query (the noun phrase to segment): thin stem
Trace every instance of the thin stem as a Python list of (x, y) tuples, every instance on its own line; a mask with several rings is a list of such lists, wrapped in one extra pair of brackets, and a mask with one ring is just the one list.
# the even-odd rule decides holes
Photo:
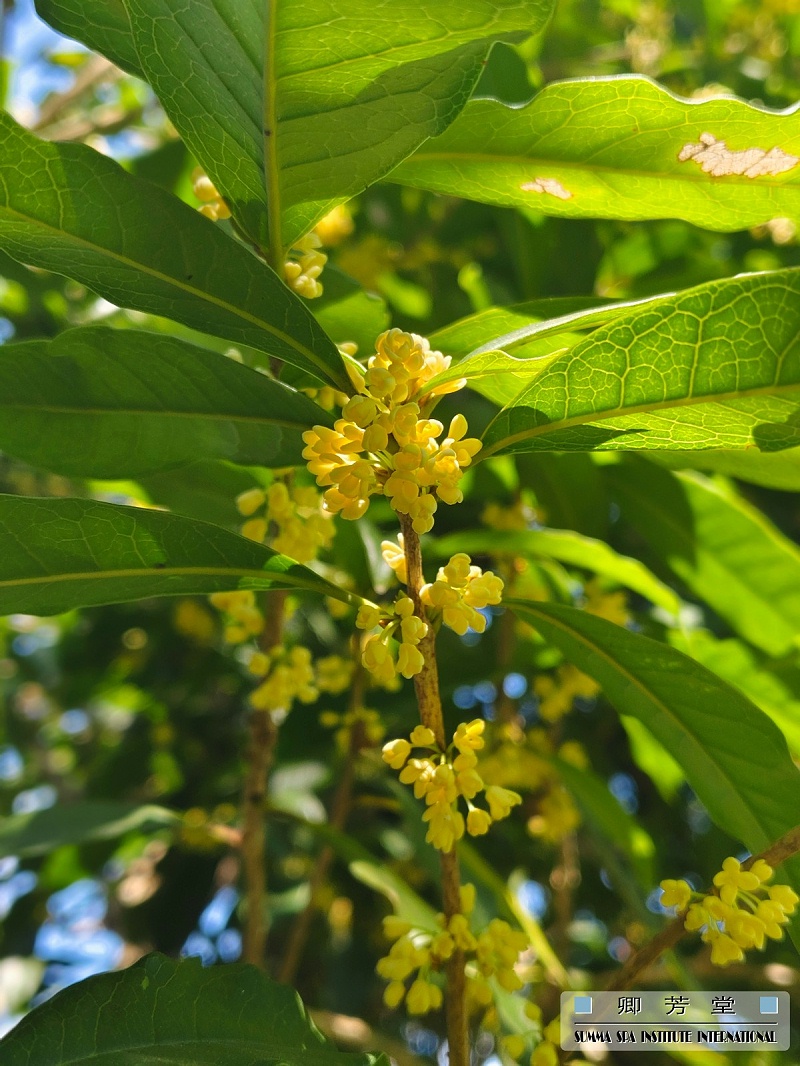
[[(658, 934), (631, 957), (612, 979), (608, 986), (611, 991), (624, 990), (632, 987), (637, 977), (665, 951), (675, 947), (686, 932), (684, 927), (685, 915), (683, 911)], [(769, 865), (774, 868), (796, 854), (800, 853), (800, 824), (788, 832), (759, 854), (753, 856), (742, 864), (742, 869), (747, 870), (759, 859), (763, 859)], [(715, 888), (710, 893), (717, 894)]]
[[(466, 990), (465, 957), (463, 951), (455, 951), (448, 961), (446, 969), (447, 984), (445, 996), (449, 1066), (469, 1066), (470, 1056)], [(418, 645), (424, 659), (424, 667), (414, 678), (417, 701), (422, 723), (433, 731), (438, 746), (444, 751), (447, 743), (440, 695), (435, 647), (435, 635), (432, 625), (428, 623), (427, 634)], [(415, 614), (424, 621), (428, 621), (424, 605), (420, 598), (420, 591), (424, 582), (420, 541), (409, 516), (400, 514), (400, 522), (403, 535), (407, 574), (407, 588), (414, 605)], [(457, 852), (454, 847), (451, 852), (440, 852), (440, 865), (442, 880), (443, 911), (447, 920), (461, 912), (460, 889), (461, 882)]]
[[(250, 741), (246, 755), (247, 768), (243, 796), (243, 822), (241, 848), (245, 882), (246, 912), (244, 934), (243, 961), (265, 968), (267, 929), (266, 904), (267, 883), (266, 878), (266, 839), (265, 806), (268, 788), (269, 772), (273, 762), (278, 730), (269, 711), (252, 710), (250, 720)], [(282, 643), (286, 599), (288, 594), (286, 590), (279, 590), (269, 594), (267, 601), (266, 625), (261, 638), (261, 645), (266, 653)]]

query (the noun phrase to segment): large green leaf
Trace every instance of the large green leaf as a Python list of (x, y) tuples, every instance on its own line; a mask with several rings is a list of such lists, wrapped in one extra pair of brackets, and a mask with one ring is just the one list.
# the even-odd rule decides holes
[(800, 131), (796, 108), (778, 114), (729, 97), (700, 102), (679, 98), (644, 77), (613, 77), (559, 82), (547, 86), (528, 106), (519, 109), (491, 100), (472, 100), (445, 134), (427, 142), (392, 173), (390, 180), (483, 202), (524, 207), (567, 217), (598, 217), (635, 220), (675, 217), (716, 230), (731, 231), (765, 222), (779, 215), (800, 219)]
[(165, 808), (153, 805), (137, 806), (115, 801), (86, 800), (75, 803), (61, 804), (45, 810), (11, 816), (0, 820), (0, 855), (35, 856), (45, 854), (65, 844), (80, 844), (91, 841), (115, 839), (133, 831), (147, 833), (174, 826), (180, 820), (178, 814)]
[(268, 352), (339, 388), (350, 388), (339, 353), (300, 298), (244, 246), (169, 193), (125, 172), (118, 164), (83, 145), (57, 145), (37, 139), (5, 115), (0, 115), (0, 244), (14, 259), (78, 279), (115, 304), (176, 319), (193, 328)]
[(319, 422), (332, 424), (331, 416), (304, 395), (216, 353), (168, 336), (131, 330), (117, 331), (98, 326), (69, 330), (52, 341), (30, 341), (0, 347), (0, 448), (26, 461), (66, 475), (101, 478), (134, 477), (201, 459), (228, 459), (238, 462), (280, 467), (301, 463), (302, 431)]
[(257, 589), (292, 588), (311, 591), (354, 603), (357, 599), (286, 556), (211, 524), (160, 511), (75, 499), (35, 499), (0, 495), (0, 614), (19, 612), (49, 616), (75, 607), (125, 601), (154, 596), (210, 593), (241, 588)]
[(670, 643), (691, 656), (744, 693), (771, 718), (785, 736), (791, 753), (796, 760), (800, 760), (800, 668), (792, 662), (776, 663), (766, 660), (744, 642), (731, 638), (720, 640), (704, 629), (691, 629), (686, 631), (672, 630), (669, 635)]
[(619, 503), (624, 520), (633, 526), (657, 556), (700, 598), (747, 640), (773, 655), (783, 655), (800, 642), (800, 550), (759, 511), (736, 494), (697, 473), (671, 473), (646, 462), (627, 462), (607, 470), (608, 481)]
[(426, 0), (397, 0), (383, 8), (368, 0), (286, 0), (244, 4), (237, 0), (196, 0), (182, 5), (166, 0), (125, 0), (134, 44), (143, 71), (175, 125), (230, 204), (237, 220), (260, 244), (288, 244), (309, 229), (335, 203), (351, 197), (382, 176), (429, 137), (444, 130), (464, 106), (480, 74), (492, 41), (519, 40), (542, 27), (552, 8), (551, 0), (464, 0), (454, 5)]
[(265, 1066), (278, 1063), (294, 1066), (389, 1066), (384, 1056), (340, 1052), (322, 1036), (310, 1020), (296, 992), (287, 986), (272, 982), (254, 966), (236, 964), (204, 969), (198, 959), (175, 961), (153, 953), (125, 970), (92, 977), (68, 988), (32, 1011), (0, 1043), (0, 1056), (5, 1066)]
[[(789, 754), (784, 738), (772, 721), (745, 697), (695, 661), (672, 648), (574, 608), (511, 600), (506, 605), (563, 652), (571, 662), (596, 679), (617, 711), (640, 720), (683, 769), (687, 779), (717, 825), (756, 853), (795, 826), (800, 805), (800, 774)], [(785, 866), (796, 889), (800, 883), (800, 858)]]
[(517, 531), (477, 530), (457, 533), (432, 540), (426, 549), (439, 558), (446, 558), (457, 552), (497, 555), (524, 555), (543, 556), (602, 575), (638, 593), (675, 615), (680, 611), (680, 600), (676, 593), (660, 580), (640, 561), (620, 554), (604, 542), (570, 530), (541, 529)]
[(493, 420), (485, 431), (482, 458), (499, 453), (533, 450), (728, 449), (758, 448), (774, 452), (800, 443), (800, 270), (786, 270), (744, 276), (703, 285), (628, 313), (597, 329), (568, 353), (556, 359)]
[(123, 69), (142, 77), (141, 69), (130, 32), (130, 26), (123, 0), (34, 0), (39, 15), (65, 36), (79, 40), (95, 51), (102, 53)]

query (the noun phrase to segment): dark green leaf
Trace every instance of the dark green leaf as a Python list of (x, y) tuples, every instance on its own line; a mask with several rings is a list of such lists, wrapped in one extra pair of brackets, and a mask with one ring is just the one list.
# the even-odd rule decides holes
[(557, 82), (548, 86), (526, 107), (510, 107), (492, 100), (473, 100), (445, 133), (427, 142), (391, 174), (392, 181), (493, 204), (525, 207), (565, 217), (636, 219), (677, 218), (712, 229), (731, 231), (763, 223), (777, 216), (800, 218), (800, 135), (795, 108), (780, 114), (728, 97), (699, 102), (680, 98), (645, 78), (614, 77)]
[(739, 496), (697, 473), (671, 473), (641, 461), (620, 464), (607, 470), (610, 485), (619, 502), (623, 518), (634, 527), (654, 551), (691, 590), (751, 643), (774, 655), (782, 655), (797, 646), (800, 629), (800, 550), (764, 516)]
[(298, 296), (294, 295), (265, 264), (220, 229), (164, 190), (127, 174), (118, 164), (83, 145), (59, 145), (40, 141), (3, 114), (0, 118), (0, 244), (14, 259), (78, 279), (115, 304), (176, 319), (193, 328), (264, 350), (339, 388), (350, 388), (339, 353)]
[(145, 597), (210, 593), (243, 588), (254, 589), (295, 588), (354, 602), (357, 598), (318, 576), (313, 571), (264, 546), (213, 525), (164, 512), (77, 499), (33, 499), (0, 495), (0, 615), (18, 612), (49, 616), (75, 607), (133, 600)]
[(125, 970), (92, 977), (66, 989), (25, 1017), (0, 1043), (0, 1056), (5, 1066), (246, 1066), (380, 1066), (389, 1066), (385, 1057), (338, 1052), (315, 1028), (296, 993), (288, 987), (271, 981), (255, 967), (240, 964), (204, 969), (196, 958), (176, 962), (154, 953)]
[[(800, 805), (800, 774), (787, 751), (786, 741), (772, 721), (745, 697), (695, 661), (672, 648), (574, 608), (511, 600), (506, 604), (560, 650), (574, 665), (594, 677), (617, 710), (640, 720), (684, 770), (687, 779), (716, 824), (756, 853), (795, 826)], [(796, 888), (800, 883), (800, 860), (794, 860), (785, 867)]]
[(301, 463), (302, 431), (317, 423), (332, 424), (331, 416), (302, 394), (218, 354), (169, 336), (131, 330), (117, 331), (101, 327), (84, 327), (65, 332), (52, 341), (32, 341), (0, 347), (0, 446), (11, 455), (65, 475), (105, 478), (135, 477), (201, 459), (229, 459), (237, 462), (281, 467)]
[(481, 458), (500, 453), (541, 449), (570, 450), (649, 449), (758, 449), (774, 452), (800, 443), (800, 270), (787, 270), (738, 277), (704, 285), (621, 316), (608, 326), (600, 327), (568, 353), (556, 359), (486, 428)]
[(138, 806), (112, 801), (96, 801), (88, 800), (69, 804), (61, 804), (45, 810), (11, 816), (0, 821), (0, 856), (15, 855), (26, 857), (46, 854), (58, 847), (68, 844), (76, 845), (91, 841), (115, 839), (133, 831), (146, 834), (175, 825), (180, 819), (176, 813), (154, 805)]

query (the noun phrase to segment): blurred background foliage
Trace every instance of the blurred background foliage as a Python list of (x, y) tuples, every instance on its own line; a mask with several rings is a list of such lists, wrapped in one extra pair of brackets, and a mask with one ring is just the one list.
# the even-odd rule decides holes
[[(226, 649), (217, 612), (201, 599), (177, 599), (98, 608), (49, 619), (15, 615), (0, 621), (0, 939), (0, 1032), (24, 1009), (88, 974), (122, 966), (150, 950), (197, 955), (209, 964), (234, 960), (240, 952), (235, 829), (250, 679), (244, 662)], [(747, 232), (719, 235), (676, 221), (641, 223), (575, 221), (475, 204), (384, 184), (371, 189), (330, 220), (325, 245), (342, 276), (326, 270), (328, 293), (348, 290), (347, 274), (374, 294), (363, 338), (350, 335), (346, 312), (314, 306), (336, 340), (369, 343), (386, 322), (428, 335), (454, 320), (489, 307), (546, 297), (635, 298), (750, 271), (800, 265), (795, 228), (785, 219)], [(658, 878), (684, 876), (701, 888), (736, 846), (714, 827), (673, 763), (641, 732), (625, 728), (599, 695), (583, 695), (549, 743), (579, 738), (608, 794), (594, 799), (596, 817), (553, 841), (526, 833), (525, 819), (512, 818), (481, 842), (468, 873), (489, 897), (499, 889), (482, 862), (510, 887), (515, 906), (543, 921), (563, 962), (599, 982), (659, 925)], [(277, 973), (297, 915), (306, 907), (315, 858), (328, 839), (336, 845), (295, 981), (306, 1003), (360, 1019), (403, 1040), (408, 1058), (436, 1056), (438, 1034), (385, 1010), (373, 964), (386, 947), (379, 930), (387, 903), (351, 873), (359, 845), (435, 904), (436, 861), (421, 842), (422, 823), (402, 815), (407, 798), (382, 775), (374, 741), (359, 760), (346, 836), (327, 839), (323, 829), (344, 755), (330, 740), (348, 697), (323, 695), (316, 705), (295, 710), (281, 728), (269, 839), (271, 971)], [(492, 52), (479, 93), (520, 104), (553, 79), (638, 72), (689, 98), (727, 92), (774, 109), (790, 106), (800, 97), (800, 3), (796, 0), (561, 0), (549, 31), (516, 50), (502, 44)], [(84, 141), (196, 206), (189, 177), (194, 164), (147, 87), (39, 23), (30, 3), (4, 0), (2, 91), (11, 114), (46, 138)], [(548, 457), (549, 482), (534, 456), (479, 467), (463, 508), (441, 510), (437, 533), (479, 526), (487, 501), (507, 506), (521, 499), (546, 524), (600, 537), (667, 577), (663, 564), (624, 520), (602, 468), (586, 455)], [(534, 678), (558, 665), (557, 656), (523, 636), (510, 661), (499, 652), (504, 616), (494, 616), (485, 636), (441, 634), (441, 673), (449, 723), (510, 707), (527, 726), (541, 724), (542, 686)], [(0, 492), (145, 502), (236, 527), (235, 495), (261, 478), (260, 471), (207, 462), (133, 483), (70, 482), (0, 455)], [(168, 328), (156, 319), (111, 307), (81, 285), (0, 257), (0, 339), (44, 337), (90, 320)], [(793, 657), (776, 660), (736, 640), (728, 625), (670, 577), (685, 602), (682, 641), (736, 659), (751, 682), (751, 697), (778, 716), (800, 756), (800, 672)], [(700, 960), (686, 987), (797, 987), (796, 949), (782, 942), (754, 961), (716, 973)], [(376, 544), (394, 522), (375, 503), (368, 522), (339, 529), (332, 559), (367, 584), (378, 581)], [(299, 603), (291, 624), (319, 656), (345, 645), (350, 626), (310, 599)], [(800, 505), (793, 494), (742, 484), (738, 487), (795, 541), (800, 533)], [(583, 595), (586, 572), (550, 561), (529, 576), (557, 600)], [(408, 685), (398, 694), (373, 694), (388, 736), (407, 733), (417, 717)], [(632, 596), (627, 605), (636, 628), (664, 638), (667, 623)], [(38, 813), (62, 812), (64, 843), (52, 850), (36, 833)], [(75, 804), (84, 798), (106, 803), (97, 825), (83, 824)], [(781, 1058), (761, 1050), (740, 1056), (748, 1066), (768, 1066)], [(470, 425), (481, 423), (483, 401), (473, 394), (467, 401)], [(687, 979), (680, 961), (665, 970), (667, 984)], [(526, 815), (536, 817), (536, 797), (526, 792)], [(493, 1054), (488, 1035), (481, 1056)]]

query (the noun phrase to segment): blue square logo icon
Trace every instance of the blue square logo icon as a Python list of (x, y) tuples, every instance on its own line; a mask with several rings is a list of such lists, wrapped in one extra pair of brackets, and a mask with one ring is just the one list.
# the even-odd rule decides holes
[(779, 1014), (778, 999), (776, 996), (760, 996), (760, 1012), (762, 1015), (766, 1014), (775, 1015)]
[(591, 1014), (592, 1010), (592, 996), (576, 996), (574, 1002), (574, 1014)]

